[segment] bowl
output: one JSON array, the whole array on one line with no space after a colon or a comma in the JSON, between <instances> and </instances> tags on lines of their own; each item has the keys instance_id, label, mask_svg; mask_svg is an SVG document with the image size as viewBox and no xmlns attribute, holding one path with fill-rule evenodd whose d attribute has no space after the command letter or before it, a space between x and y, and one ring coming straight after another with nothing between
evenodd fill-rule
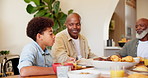
<instances>
[{"instance_id":1,"label":"bowl","mask_svg":"<svg viewBox=\"0 0 148 78\"><path fill-rule=\"evenodd\" d=\"M71 78L99 78L100 74L100 73L93 70L76 70L74 71L69 71L68 73L68 77Z\"/></svg>"},{"instance_id":2,"label":"bowl","mask_svg":"<svg viewBox=\"0 0 148 78\"><path fill-rule=\"evenodd\" d=\"M54 63L53 62L52 67L55 73L57 73L57 68L58 66L62 66L62 64L60 63Z\"/></svg>"},{"instance_id":3,"label":"bowl","mask_svg":"<svg viewBox=\"0 0 148 78\"><path fill-rule=\"evenodd\" d=\"M115 66L123 67L124 65L125 68L129 68L133 66L134 66L139 63L140 59L139 61L139 58L134 58L135 62L120 62L106 61L101 61L93 60L93 66L96 68L106 69L110 69L110 67Z\"/></svg>"},{"instance_id":4,"label":"bowl","mask_svg":"<svg viewBox=\"0 0 148 78\"><path fill-rule=\"evenodd\" d=\"M60 63L53 63L52 66L55 73L57 73L57 67L60 66L70 66L72 70L74 66L73 63L62 63L64 64Z\"/></svg>"},{"instance_id":5,"label":"bowl","mask_svg":"<svg viewBox=\"0 0 148 78\"><path fill-rule=\"evenodd\" d=\"M118 45L121 47L123 47L125 43L126 42L118 42Z\"/></svg>"}]
</instances>

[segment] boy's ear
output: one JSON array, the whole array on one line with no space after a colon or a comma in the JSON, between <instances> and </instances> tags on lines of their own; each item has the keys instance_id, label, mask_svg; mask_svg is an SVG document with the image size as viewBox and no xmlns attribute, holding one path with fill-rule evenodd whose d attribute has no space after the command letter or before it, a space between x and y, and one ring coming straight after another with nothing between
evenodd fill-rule
<instances>
[{"instance_id":1,"label":"boy's ear","mask_svg":"<svg viewBox=\"0 0 148 78\"><path fill-rule=\"evenodd\" d=\"M36 36L36 39L40 39L41 38L41 34L38 33Z\"/></svg>"}]
</instances>

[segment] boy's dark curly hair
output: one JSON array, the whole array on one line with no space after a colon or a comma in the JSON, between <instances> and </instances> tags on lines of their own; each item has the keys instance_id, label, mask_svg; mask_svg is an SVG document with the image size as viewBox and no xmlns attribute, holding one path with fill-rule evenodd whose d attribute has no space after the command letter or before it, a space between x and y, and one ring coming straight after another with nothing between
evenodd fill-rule
<instances>
[{"instance_id":1,"label":"boy's dark curly hair","mask_svg":"<svg viewBox=\"0 0 148 78\"><path fill-rule=\"evenodd\" d=\"M48 28L53 26L54 24L53 20L46 17L35 17L31 20L30 21L28 24L26 34L27 32L27 36L31 38L35 41L36 41L36 36L38 33L42 34L42 32L46 30Z\"/></svg>"}]
</instances>

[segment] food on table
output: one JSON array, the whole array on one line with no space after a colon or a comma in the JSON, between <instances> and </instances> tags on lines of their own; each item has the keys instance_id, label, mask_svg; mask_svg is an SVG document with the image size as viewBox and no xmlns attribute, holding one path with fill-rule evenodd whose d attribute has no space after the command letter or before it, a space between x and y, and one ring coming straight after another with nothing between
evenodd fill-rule
<instances>
[{"instance_id":1,"label":"food on table","mask_svg":"<svg viewBox=\"0 0 148 78\"><path fill-rule=\"evenodd\" d=\"M77 60L76 62L70 61L66 63L72 63L73 65L72 71L73 70L78 70L84 68L84 66L83 68L80 64L79 66Z\"/></svg>"},{"instance_id":2,"label":"food on table","mask_svg":"<svg viewBox=\"0 0 148 78\"><path fill-rule=\"evenodd\" d=\"M127 56L122 58L122 62L135 62L135 61L132 56Z\"/></svg>"},{"instance_id":3,"label":"food on table","mask_svg":"<svg viewBox=\"0 0 148 78\"><path fill-rule=\"evenodd\" d=\"M144 60L144 58L138 56L137 58L140 58L140 62L143 62Z\"/></svg>"},{"instance_id":4,"label":"food on table","mask_svg":"<svg viewBox=\"0 0 148 78\"><path fill-rule=\"evenodd\" d=\"M107 58L106 59L101 57L95 59L93 60L104 61L108 61L121 62L135 62L134 58L131 56L122 57L119 55L113 55Z\"/></svg>"},{"instance_id":5,"label":"food on table","mask_svg":"<svg viewBox=\"0 0 148 78\"><path fill-rule=\"evenodd\" d=\"M117 41L120 43L122 43L125 42L123 43L127 42L127 39L126 38L122 38L121 41Z\"/></svg>"},{"instance_id":6,"label":"food on table","mask_svg":"<svg viewBox=\"0 0 148 78\"><path fill-rule=\"evenodd\" d=\"M91 74L88 72L82 72L79 74Z\"/></svg>"},{"instance_id":7,"label":"food on table","mask_svg":"<svg viewBox=\"0 0 148 78\"><path fill-rule=\"evenodd\" d=\"M148 78L148 76L142 74L134 73L136 74L131 74L127 77L130 78Z\"/></svg>"},{"instance_id":8,"label":"food on table","mask_svg":"<svg viewBox=\"0 0 148 78\"><path fill-rule=\"evenodd\" d=\"M141 66L137 66L132 70L141 71L147 71L148 73L148 67L147 67L143 65L139 65Z\"/></svg>"},{"instance_id":9,"label":"food on table","mask_svg":"<svg viewBox=\"0 0 148 78\"><path fill-rule=\"evenodd\" d=\"M74 65L74 69L77 70L82 69L82 66L78 65Z\"/></svg>"},{"instance_id":10,"label":"food on table","mask_svg":"<svg viewBox=\"0 0 148 78\"><path fill-rule=\"evenodd\" d=\"M121 62L121 57L118 55L113 55L111 56L110 57L111 61L117 62Z\"/></svg>"},{"instance_id":11,"label":"food on table","mask_svg":"<svg viewBox=\"0 0 148 78\"><path fill-rule=\"evenodd\" d=\"M107 59L100 57L93 59L94 60L105 61L109 61Z\"/></svg>"}]
</instances>

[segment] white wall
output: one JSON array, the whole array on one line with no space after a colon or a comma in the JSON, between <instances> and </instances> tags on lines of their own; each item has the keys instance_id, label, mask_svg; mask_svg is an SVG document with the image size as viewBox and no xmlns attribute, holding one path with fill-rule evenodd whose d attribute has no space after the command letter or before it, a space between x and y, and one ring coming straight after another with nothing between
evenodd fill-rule
<instances>
[{"instance_id":1,"label":"white wall","mask_svg":"<svg viewBox=\"0 0 148 78\"><path fill-rule=\"evenodd\" d=\"M26 5L26 3L22 1L25 1L23 0L0 0L0 50L8 50L12 51L10 52L14 54L18 54L20 53L22 48L25 44L29 42L29 40L31 39L27 38L26 33L25 34L27 22L31 19L32 15L30 15L25 11Z\"/></svg>"},{"instance_id":2,"label":"white wall","mask_svg":"<svg viewBox=\"0 0 148 78\"><path fill-rule=\"evenodd\" d=\"M137 19L142 18L148 18L148 0L137 0Z\"/></svg>"},{"instance_id":3,"label":"white wall","mask_svg":"<svg viewBox=\"0 0 148 78\"><path fill-rule=\"evenodd\" d=\"M82 29L81 33L85 35L88 40L91 50L92 48L92 52L93 52L99 56L103 56L104 50L104 40L108 39L108 26L112 15L117 4L118 0L60 0L61 2L61 6L63 11L66 12L70 9L74 9L74 12L76 12L80 14L82 18ZM0 41L0 50L4 50L4 49L12 51L10 52L12 53L19 54L21 51L22 47L30 41L31 40L27 37L26 36L25 31L27 22L32 18L32 15L27 14L25 10L26 6L26 3L21 0L0 0Z\"/></svg>"},{"instance_id":4,"label":"white wall","mask_svg":"<svg viewBox=\"0 0 148 78\"><path fill-rule=\"evenodd\" d=\"M118 2L118 0L60 0L61 2L61 6L63 10L63 11L67 12L70 9L74 9L74 12L76 12L80 14L82 18L82 29L81 33L85 35L87 37L91 50L92 48L92 52L93 52L99 56L103 56L104 54L104 40L105 42L108 38L108 28L111 17Z\"/></svg>"}]
</instances>

